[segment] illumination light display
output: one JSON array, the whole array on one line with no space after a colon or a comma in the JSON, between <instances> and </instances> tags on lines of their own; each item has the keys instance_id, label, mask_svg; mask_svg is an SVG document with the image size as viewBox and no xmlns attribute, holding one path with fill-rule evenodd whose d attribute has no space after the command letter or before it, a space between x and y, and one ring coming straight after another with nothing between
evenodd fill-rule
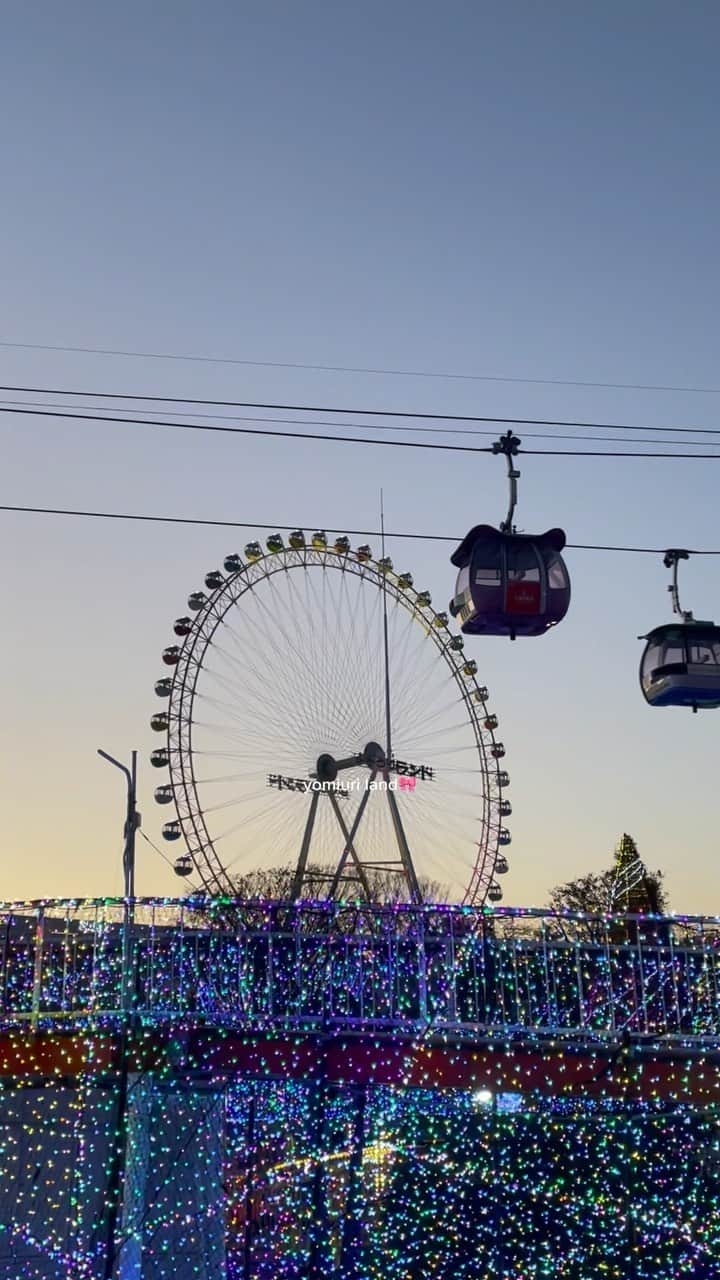
<instances>
[{"instance_id":1,"label":"illumination light display","mask_svg":"<svg viewBox=\"0 0 720 1280\"><path fill-rule=\"evenodd\" d=\"M228 1237L228 1275L297 1278L307 1274L404 1280L421 1276L460 1277L464 1280L616 1277L620 1280L679 1276L710 1277L720 1254L718 1115L682 1107L634 1106L525 1098L498 1111L497 1101L480 1105L470 1093L421 1090L371 1090L362 1098L340 1093L326 1113L326 1140L320 1155L313 1151L308 1117L311 1105L307 1086L235 1086L227 1097L229 1133L246 1134L251 1097L256 1103L252 1221L245 1219L247 1165L238 1178ZM308 1271L316 1198L322 1216L317 1272ZM352 1160L357 1141L357 1110L364 1105L364 1131L354 1190ZM242 1271L250 1247L250 1270Z\"/></svg>"},{"instance_id":2,"label":"illumination light display","mask_svg":"<svg viewBox=\"0 0 720 1280\"><path fill-rule=\"evenodd\" d=\"M332 938L343 964L318 972L320 933L277 935L277 916L259 911L245 949L241 934L248 925L224 913L225 935L196 909L175 923L165 902L134 921L131 986L122 981L122 904L43 911L36 905L5 912L0 1068L0 1280L105 1280L110 1266L118 1280L416 1280L416 1276L461 1280L669 1280L720 1275L720 1057L718 1053L717 922L705 923L702 946L686 953L673 941L687 922L629 928L616 917L603 950L587 930L528 936L525 922L513 945L497 937L459 958L433 990L430 1021L413 1033L405 1020L418 1012L418 952L403 924L393 966L393 1023L372 1025L379 1004L365 1005L364 980L380 982L378 955L389 936L361 932ZM637 977L635 1012L653 1031L604 1042L597 1038L600 981L613 980L630 1008L630 979ZM537 975L557 956L573 961L554 967L564 983L552 1008L563 1024L547 1034L547 992ZM320 980L347 987L331 1021L316 1018ZM444 937L467 937L447 913L445 930L424 937L422 956L446 955ZM480 1008L478 990L497 1023L473 1027L466 1017ZM500 1011L526 1018L522 1028L497 1025ZM269 953L282 958L276 982L268 985ZM490 1003L486 974L496 979Z\"/></svg>"}]
</instances>

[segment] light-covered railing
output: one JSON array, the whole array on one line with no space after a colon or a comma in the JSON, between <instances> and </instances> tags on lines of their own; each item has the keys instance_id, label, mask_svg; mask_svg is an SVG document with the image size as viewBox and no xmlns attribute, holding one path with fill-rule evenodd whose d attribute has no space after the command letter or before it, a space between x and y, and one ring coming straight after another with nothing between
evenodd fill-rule
<instances>
[{"instance_id":1,"label":"light-covered railing","mask_svg":"<svg viewBox=\"0 0 720 1280\"><path fill-rule=\"evenodd\" d=\"M625 1035L697 1044L720 1036L720 918L623 916L598 917L509 908L484 911L442 906L363 907L329 903L247 903L226 899L140 900L125 904L121 899L0 904L0 1031L18 1027L78 1029L119 1024L131 1012L139 1024L197 1024L252 1031L368 1032L413 1037L421 1029L452 1038L560 1036L585 1041L621 1040Z\"/></svg>"}]
</instances>

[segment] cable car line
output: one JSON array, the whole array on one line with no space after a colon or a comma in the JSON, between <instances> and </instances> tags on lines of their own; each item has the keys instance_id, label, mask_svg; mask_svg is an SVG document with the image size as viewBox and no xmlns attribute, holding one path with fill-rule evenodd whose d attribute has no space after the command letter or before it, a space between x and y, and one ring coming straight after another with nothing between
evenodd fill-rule
<instances>
[{"instance_id":1,"label":"cable car line","mask_svg":"<svg viewBox=\"0 0 720 1280\"><path fill-rule=\"evenodd\" d=\"M653 458L657 459L666 458L689 459L695 458L708 459L720 456L711 454L681 452L649 451L616 451L580 450L522 449L520 453L524 456L586 457L639 458Z\"/></svg>"},{"instance_id":2,"label":"cable car line","mask_svg":"<svg viewBox=\"0 0 720 1280\"><path fill-rule=\"evenodd\" d=\"M310 528L309 524L282 525L271 521L244 522L218 519L76 509L7 504L0 504L0 511L11 513L34 514L150 523L173 524L204 527L232 528L245 530L272 529L282 533L294 531L298 527ZM604 544L568 544L567 549L587 551L614 552L638 554L665 555L666 547L617 546ZM444 542L457 544L459 536L400 531L396 532L386 531L386 539ZM325 526L326 533L339 534L343 533L353 537L367 537L380 538L380 530L356 529L337 529ZM720 556L720 549L687 549L690 555Z\"/></svg>"},{"instance_id":3,"label":"cable car line","mask_svg":"<svg viewBox=\"0 0 720 1280\"><path fill-rule=\"evenodd\" d=\"M720 394L720 387L631 383L618 382L453 372L318 364L296 361L280 361L170 353L126 351L126 350L52 344L28 343L0 340L0 348L30 350L77 354L89 354L116 357L266 368L274 368L336 373L352 373L369 375L464 381L482 381L515 384L650 391L667 393Z\"/></svg>"},{"instance_id":4,"label":"cable car line","mask_svg":"<svg viewBox=\"0 0 720 1280\"><path fill-rule=\"evenodd\" d=\"M464 436L494 438L497 431L484 431L471 428L417 426L407 423L382 424L353 422L353 428L374 431L401 431L420 434ZM344 427L344 423L323 421L319 419L293 418L200 413L188 414L180 412L176 415L181 418L197 417L204 420L330 427ZM532 432L523 431L523 439L568 440L601 443L611 443L612 438L602 436ZM4 400L0 405L4 409L35 407L39 409L71 409L72 406L49 402L20 400ZM662 441L647 437L634 437L632 443L687 445L686 441ZM706 448L720 448L720 441L698 441L696 446ZM104 406L82 405L83 411L106 413ZM167 417L172 412L155 409L154 412ZM139 413L143 411L128 408L126 412Z\"/></svg>"},{"instance_id":5,"label":"cable car line","mask_svg":"<svg viewBox=\"0 0 720 1280\"><path fill-rule=\"evenodd\" d=\"M594 421L525 418L504 416L430 412L424 411L391 410L267 402L244 402L222 399L209 399L51 388L27 387L0 384L0 392L42 395L57 395L127 401L132 400L157 403L204 405L219 407L314 413L443 421L471 422L515 426L551 426L624 431L648 431L668 433L720 435L720 428L598 422Z\"/></svg>"},{"instance_id":6,"label":"cable car line","mask_svg":"<svg viewBox=\"0 0 720 1280\"><path fill-rule=\"evenodd\" d=\"M0 414L9 414L127 425L152 426L180 430L275 437L289 440L298 439L371 446L482 454L493 454L492 447L419 441L371 439L364 437L305 432L284 431L255 427L224 426L214 423L180 422L112 415L87 414L79 412L22 408L8 408L0 406ZM602 457L621 458L720 459L720 454L654 451L545 450L532 449L521 451L526 456Z\"/></svg>"},{"instance_id":7,"label":"cable car line","mask_svg":"<svg viewBox=\"0 0 720 1280\"><path fill-rule=\"evenodd\" d=\"M223 426L213 423L178 422L83 413L51 410L6 408L0 407L0 414L16 414L104 423L160 427L169 429L230 434L253 435L281 438L357 444L403 448L492 454L491 447L397 440L382 440L359 437L306 432L291 432L253 427Z\"/></svg>"},{"instance_id":8,"label":"cable car line","mask_svg":"<svg viewBox=\"0 0 720 1280\"><path fill-rule=\"evenodd\" d=\"M0 413L102 423L164 427L173 429L313 440L452 452L504 454L510 488L509 512L498 528L485 524L475 524L452 553L451 562L458 570L454 595L447 607L466 636L540 637L563 620L570 604L571 580L561 554L567 545L565 531L555 526L539 534L520 533L514 523L519 473L515 464L522 442L510 429L490 447L410 440L382 439L301 431L281 431L262 426L223 426L216 422L182 422L44 408L0 405ZM640 666L640 686L647 703L656 707L720 708L720 627L713 622L696 620L691 612L680 610L677 574L679 559L689 559L689 550L666 550L663 563L673 569L673 609L682 622L662 625L641 637L646 643ZM253 402L225 406L278 411L363 414L377 418L484 422L622 430L622 425L530 419L477 417L373 410L358 410ZM718 454L655 451L532 449L522 451L529 456L697 459L708 460ZM168 403L170 398L98 394L96 398ZM22 394L81 394L68 392L2 387ZM678 434L719 434L715 429L675 428ZM130 515L76 512L97 518L133 519ZM173 523L218 524L227 522L171 519ZM144 517L168 523L168 518ZM172 403L198 403L174 399ZM627 425L625 431L642 429ZM55 509L52 514L71 514Z\"/></svg>"}]
</instances>

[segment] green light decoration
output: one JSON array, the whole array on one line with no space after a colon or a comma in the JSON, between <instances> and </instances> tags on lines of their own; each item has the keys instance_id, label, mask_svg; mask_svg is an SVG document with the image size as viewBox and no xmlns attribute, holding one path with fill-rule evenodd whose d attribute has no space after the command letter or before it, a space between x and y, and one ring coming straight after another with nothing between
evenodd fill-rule
<instances>
[{"instance_id":1,"label":"green light decoration","mask_svg":"<svg viewBox=\"0 0 720 1280\"><path fill-rule=\"evenodd\" d=\"M720 1012L716 983L719 921L674 917L637 927L621 916L607 921L606 944L578 917L506 910L488 914L433 908L360 917L313 903L290 911L275 904L139 902L132 923L132 983L122 972L122 905L108 902L11 905L0 909L4 925L0 1030L0 1280L415 1280L416 1276L458 1280L711 1280L720 1257ZM390 973L396 986L391 1004L367 1003L367 976L382 987ZM604 1001L609 982L627 1031L617 1035ZM318 1000L335 983L344 991L331 1016ZM539 981L552 968L554 986Z\"/></svg>"}]
</instances>

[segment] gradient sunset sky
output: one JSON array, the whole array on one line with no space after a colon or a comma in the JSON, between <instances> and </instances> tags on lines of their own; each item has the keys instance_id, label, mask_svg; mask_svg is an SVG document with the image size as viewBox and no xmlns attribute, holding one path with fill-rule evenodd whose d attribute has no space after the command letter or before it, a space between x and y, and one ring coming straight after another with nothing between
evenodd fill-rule
<instances>
[{"instance_id":1,"label":"gradient sunset sky","mask_svg":"<svg viewBox=\"0 0 720 1280\"><path fill-rule=\"evenodd\" d=\"M424 2L199 3L127 0L120 6L41 0L4 6L0 81L3 197L0 216L2 342L233 357L246 360L682 387L718 388L718 7L712 3ZM246 538L231 532L2 513L2 898L113 894L121 888L122 781L94 753L140 751L144 830L157 842L163 813L151 801L158 774L147 765L160 656L189 592ZM568 554L575 595L565 623L540 641L469 643L500 719L512 781L512 866L505 903L541 904L554 883L603 865L622 831L632 832L648 865L664 869L675 910L720 913L718 741L720 715L648 709L638 689L639 635L670 616L662 558L575 551ZM503 467L493 459L105 426L2 414L2 502L256 521L258 525L374 529L381 484L389 529L452 534L505 515ZM495 415L720 428L720 394L351 373L64 353L1 345L1 384ZM573 543L720 548L719 462L527 457L521 464L519 519L527 530L561 524ZM390 553L443 608L455 580L442 544L390 542ZM720 622L720 557L692 560L685 574L687 606ZM142 840L138 847L138 892L174 894L183 886Z\"/></svg>"}]
</instances>

